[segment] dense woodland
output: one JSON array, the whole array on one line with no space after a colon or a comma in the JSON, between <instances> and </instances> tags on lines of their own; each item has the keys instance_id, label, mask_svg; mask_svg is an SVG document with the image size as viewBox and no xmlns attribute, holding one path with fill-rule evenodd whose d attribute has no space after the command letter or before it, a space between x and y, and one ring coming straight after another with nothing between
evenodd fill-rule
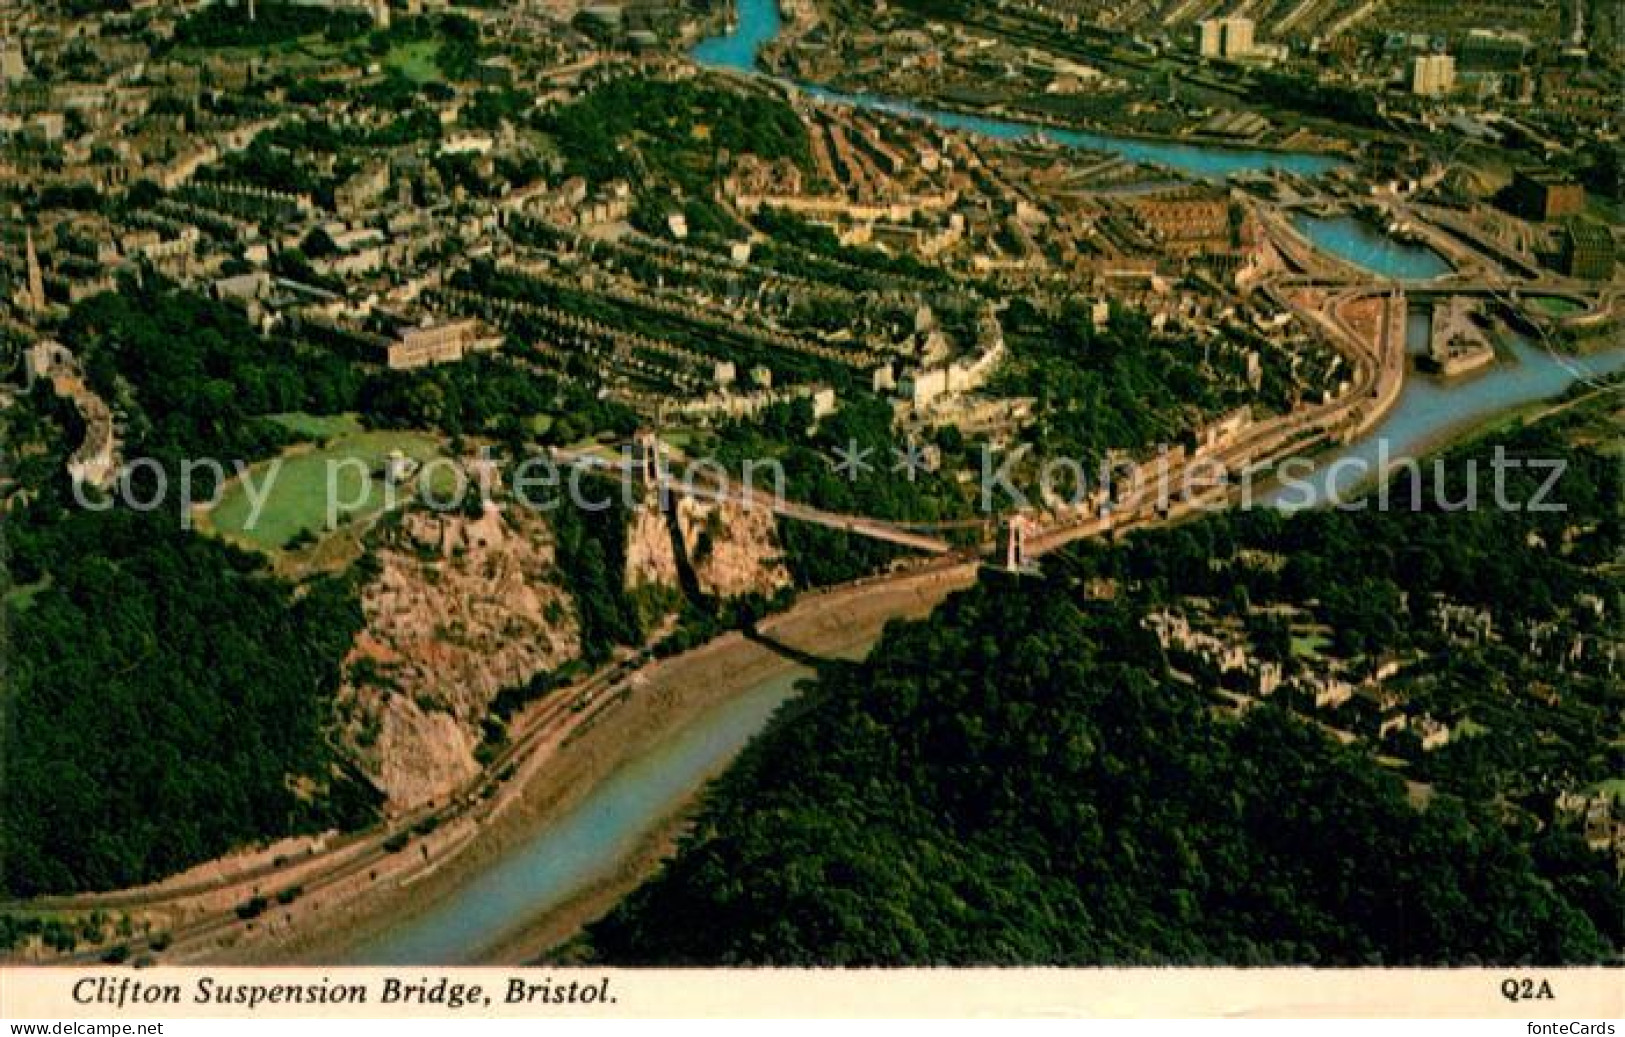
<instances>
[{"instance_id":1,"label":"dense woodland","mask_svg":"<svg viewBox=\"0 0 1625 1037\"><path fill-rule=\"evenodd\" d=\"M286 332L263 337L239 310L151 278L142 286L127 283L121 292L99 295L77 306L62 330L62 339L82 358L92 385L129 415L131 447L166 462L186 457L259 459L288 444L295 435L269 415L299 411L321 415L355 411L371 426L438 430L452 436L486 434L510 442L529 436L539 415L553 419L543 439L567 443L605 431L625 436L636 426L635 416L623 407L599 400L589 387L540 374L497 357L480 357L458 365L406 372L362 368L334 347L313 344Z\"/></svg>"},{"instance_id":2,"label":"dense woodland","mask_svg":"<svg viewBox=\"0 0 1625 1037\"><path fill-rule=\"evenodd\" d=\"M607 484L587 493L609 506L595 512L565 504L550 513L559 567L577 606L581 629L582 654L587 663L598 664L607 660L614 646L642 644L645 633L637 605L625 588L626 533L630 517L620 494L620 484Z\"/></svg>"},{"instance_id":3,"label":"dense woodland","mask_svg":"<svg viewBox=\"0 0 1625 1037\"><path fill-rule=\"evenodd\" d=\"M7 602L5 781L0 783L5 823L0 886L8 896L112 888L154 880L251 840L297 831L353 825L371 817L377 796L344 766L323 735L339 676L339 661L362 620L352 589L338 581L318 581L296 598L292 588L257 573L258 560L180 529L173 513L118 509L91 513L47 493L23 514L7 515L8 564L14 580L32 589L23 603Z\"/></svg>"},{"instance_id":4,"label":"dense woodland","mask_svg":"<svg viewBox=\"0 0 1625 1037\"><path fill-rule=\"evenodd\" d=\"M1419 813L1398 779L1275 708L1256 709L1240 722L1215 718L1197 690L1166 679L1155 642L1121 612L1082 608L1065 586L1030 582L964 593L927 622L893 628L865 665L831 667L711 791L694 832L664 871L589 932L596 958L620 964L700 965L761 964L1275 963L1350 964L1595 961L1608 955L1607 940L1492 818L1446 799Z\"/></svg>"},{"instance_id":5,"label":"dense woodland","mask_svg":"<svg viewBox=\"0 0 1625 1037\"><path fill-rule=\"evenodd\" d=\"M1443 964L1603 961L1625 944L1625 897L1608 861L1558 825L1536 826L1470 783L1440 782L1425 809L1363 747L1344 747L1272 700L1236 717L1214 709L1204 686L1175 679L1141 619L1147 607L1188 593L1316 603L1366 651L1398 641L1415 618L1373 614L1405 592L1414 604L1436 590L1493 607L1499 616L1551 615L1603 579L1590 564L1620 547L1618 465L1544 426L1510 435L1509 450L1567 457L1573 463L1560 492L1567 514L1402 512L1226 515L1057 558L1047 577L987 580L920 622L894 626L863 665L831 664L709 792L693 830L661 873L593 928L578 950L604 962L673 965L769 964L1172 963ZM1574 746L1582 757L1619 717L1618 684ZM1246 571L1225 561L1258 549L1286 552L1286 567ZM1562 529L1587 529L1559 558L1533 547L1532 532L1562 544ZM1135 592L1091 601L1082 589L1105 578ZM1509 777L1516 762L1489 757L1477 766ZM1480 683L1476 697L1501 701L1505 690ZM1503 735L1535 742L1527 727Z\"/></svg>"},{"instance_id":6,"label":"dense woodland","mask_svg":"<svg viewBox=\"0 0 1625 1037\"><path fill-rule=\"evenodd\" d=\"M791 107L781 100L693 83L631 77L613 80L552 114L545 124L565 159L568 170L598 184L618 178L641 182L647 173L657 173L692 195L708 196L720 154L750 152L767 161L785 157L810 170L810 147L805 128Z\"/></svg>"},{"instance_id":7,"label":"dense woodland","mask_svg":"<svg viewBox=\"0 0 1625 1037\"><path fill-rule=\"evenodd\" d=\"M838 411L815 424L809 401L774 405L758 418L722 427L708 455L734 472L741 472L747 462L776 461L785 473L785 496L828 510L910 522L949 520L968 516L970 505L963 490L945 473L974 466L957 434L941 436L943 463L939 472L920 470L911 477L899 467L898 450L907 450L911 444L893 428L891 406L883 398L859 391L845 397ZM787 565L799 587L828 585L865 576L903 553L889 544L808 523L788 522L778 525ZM856 470L838 470L834 465L856 446L862 465Z\"/></svg>"},{"instance_id":8,"label":"dense woodland","mask_svg":"<svg viewBox=\"0 0 1625 1037\"><path fill-rule=\"evenodd\" d=\"M355 408L364 376L336 353L280 337L265 339L240 311L151 279L144 285L125 284L123 291L96 296L76 306L59 335L81 359L92 387L129 414L128 440L134 450L168 463L184 457L257 458L270 455L290 441L290 433L267 418L272 414L297 410L326 415Z\"/></svg>"},{"instance_id":9,"label":"dense woodland","mask_svg":"<svg viewBox=\"0 0 1625 1037\"><path fill-rule=\"evenodd\" d=\"M1236 405L1212 386L1212 380L1191 359L1191 350L1157 347L1144 314L1114 309L1107 327L1096 329L1086 305L1071 302L1058 314L1049 317L1020 302L1005 316L1012 360L1000 372L995 391L1009 395L1034 397L1037 420L1028 437L1042 457L1075 459L1092 472L1109 449L1134 449L1179 441L1204 415Z\"/></svg>"},{"instance_id":10,"label":"dense woodland","mask_svg":"<svg viewBox=\"0 0 1625 1037\"><path fill-rule=\"evenodd\" d=\"M24 488L5 517L6 643L4 833L0 888L12 895L110 888L150 881L254 839L370 819L377 796L346 766L324 736L340 661L362 619L352 587L345 580L319 580L296 590L260 572L261 560L182 528L174 509L84 508L73 501L62 465L67 448L84 434L74 410L42 385L5 415L11 478ZM185 456L260 456L284 438L257 414L308 396L334 372L318 361L303 372L286 348L251 337L239 316L193 298L154 292L136 301L109 295L82 305L64 331L85 360L92 382L126 403L131 445L170 465Z\"/></svg>"},{"instance_id":11,"label":"dense woodland","mask_svg":"<svg viewBox=\"0 0 1625 1037\"><path fill-rule=\"evenodd\" d=\"M5 517L6 672L1 704L7 722L0 887L8 896L112 888L154 880L248 842L306 830L360 825L373 817L378 797L329 736L343 657L361 624L355 573L292 585L269 574L263 560L181 526L174 506L144 512L120 505L92 511L73 502L62 464L84 432L74 408L41 385L5 413L8 475L20 490ZM174 475L182 458L254 459L270 456L297 436L269 416L290 411L329 414L355 410L371 425L432 429L454 436L479 432L517 443L538 415L553 415L549 433L577 438L605 428L629 431L629 415L574 385L561 384L493 358L415 373L369 371L330 349L289 337L262 337L238 311L150 278L78 305L61 330L95 387L126 416L126 455L156 458ZM597 662L616 644L642 642L637 613L616 578L624 565L623 516L558 510L551 515L581 616L586 653Z\"/></svg>"}]
</instances>

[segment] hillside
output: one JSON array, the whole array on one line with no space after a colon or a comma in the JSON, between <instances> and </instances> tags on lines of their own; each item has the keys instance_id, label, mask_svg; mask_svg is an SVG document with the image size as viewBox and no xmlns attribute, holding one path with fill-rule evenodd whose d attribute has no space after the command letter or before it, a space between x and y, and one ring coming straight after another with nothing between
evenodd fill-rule
<instances>
[{"instance_id":1,"label":"hillside","mask_svg":"<svg viewBox=\"0 0 1625 1037\"><path fill-rule=\"evenodd\" d=\"M1047 577L989 577L923 621L893 628L862 665L831 665L710 791L692 829L664 870L563 953L607 963L671 965L1268 964L1361 965L1596 962L1613 959L1625 937L1625 895L1609 859L1607 779L1616 772L1619 699L1606 618L1620 603L1618 466L1593 444L1608 416L1579 415L1562 427L1526 429L1449 455L1454 490L1466 463L1495 449L1568 462L1555 513L1482 509L1469 517L1425 507L1388 512L1226 515L1049 560ZM1567 654L1519 647L1538 631ZM1472 638L1450 623L1460 615L1482 617ZM1527 472L1508 481L1513 496L1533 485ZM1163 630L1196 630L1165 648ZM1359 692L1316 698L1317 686ZM1293 550L1285 566L1269 547Z\"/></svg>"},{"instance_id":2,"label":"hillside","mask_svg":"<svg viewBox=\"0 0 1625 1037\"><path fill-rule=\"evenodd\" d=\"M1214 718L1194 689L1169 680L1149 639L1116 616L1081 609L1061 587L968 591L928 621L893 630L866 665L830 672L715 789L695 832L663 873L590 931L595 957L605 963L679 965L1061 964L1203 962L1348 964L1599 960L1608 948L1592 923L1537 875L1529 856L1493 824L1449 802L1414 810L1398 780L1275 709L1256 709L1240 722Z\"/></svg>"}]
</instances>

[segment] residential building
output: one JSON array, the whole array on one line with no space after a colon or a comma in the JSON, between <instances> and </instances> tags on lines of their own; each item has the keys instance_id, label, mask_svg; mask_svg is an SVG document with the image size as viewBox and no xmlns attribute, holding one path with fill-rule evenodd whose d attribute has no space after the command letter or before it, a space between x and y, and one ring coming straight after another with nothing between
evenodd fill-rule
<instances>
[{"instance_id":1,"label":"residential building","mask_svg":"<svg viewBox=\"0 0 1625 1037\"><path fill-rule=\"evenodd\" d=\"M1440 97L1449 93L1455 85L1455 59L1449 54L1424 54L1415 56L1412 60L1410 74L1410 89L1413 94L1426 97Z\"/></svg>"},{"instance_id":2,"label":"residential building","mask_svg":"<svg viewBox=\"0 0 1625 1037\"><path fill-rule=\"evenodd\" d=\"M500 346L502 337L490 334L477 319L464 318L402 329L399 338L386 345L386 362L391 369L407 369L460 360L471 353L492 351Z\"/></svg>"},{"instance_id":3,"label":"residential building","mask_svg":"<svg viewBox=\"0 0 1625 1037\"><path fill-rule=\"evenodd\" d=\"M1202 57L1217 57L1231 60L1248 56L1254 49L1254 24L1251 19L1238 17L1219 19L1206 19L1199 22L1199 51Z\"/></svg>"}]
</instances>

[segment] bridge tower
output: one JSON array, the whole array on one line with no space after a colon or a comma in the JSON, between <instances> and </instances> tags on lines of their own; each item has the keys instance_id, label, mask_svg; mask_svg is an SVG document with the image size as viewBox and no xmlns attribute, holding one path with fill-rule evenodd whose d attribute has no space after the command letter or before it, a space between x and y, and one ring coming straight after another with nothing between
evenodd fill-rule
<instances>
[{"instance_id":1,"label":"bridge tower","mask_svg":"<svg viewBox=\"0 0 1625 1037\"><path fill-rule=\"evenodd\" d=\"M638 476L647 489L659 486L662 471L662 445L655 430L645 428L636 432L634 437L632 455Z\"/></svg>"},{"instance_id":2,"label":"bridge tower","mask_svg":"<svg viewBox=\"0 0 1625 1037\"><path fill-rule=\"evenodd\" d=\"M1028 554L1027 542L1034 529L1033 520L1027 515L1018 513L1004 518L1001 523L997 540L996 553L1002 568L1010 572L1031 571L1035 566Z\"/></svg>"}]
</instances>

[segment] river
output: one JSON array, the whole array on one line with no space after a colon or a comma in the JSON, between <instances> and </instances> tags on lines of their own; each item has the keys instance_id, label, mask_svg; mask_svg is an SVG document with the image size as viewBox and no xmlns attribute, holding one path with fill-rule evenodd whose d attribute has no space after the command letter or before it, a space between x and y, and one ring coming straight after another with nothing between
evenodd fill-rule
<instances>
[{"instance_id":1,"label":"river","mask_svg":"<svg viewBox=\"0 0 1625 1037\"><path fill-rule=\"evenodd\" d=\"M1408 376L1401 398L1383 421L1362 440L1319 459L1315 473L1303 480L1303 491L1272 494L1266 500L1288 506L1324 504L1341 498L1370 477L1379 458L1398 460L1433 448L1456 433L1506 411L1562 393L1573 384L1625 369L1625 348L1579 357L1560 353L1511 332L1503 338L1503 358L1489 371L1451 383L1419 375ZM1340 159L1323 155L1150 141L1131 137L1043 128L1045 137L1083 149L1113 153L1134 161L1159 164L1202 178L1221 178L1237 172L1278 170L1313 176L1339 166ZM1444 257L1425 246L1398 241L1353 216L1298 216L1293 223L1315 246L1388 279L1425 280L1451 271ZM777 0L736 0L736 25L732 32L700 42L691 53L698 62L749 74L763 74L757 64L758 52L782 30ZM984 135L1008 139L1032 134L1040 127L1007 119L938 111L914 103L795 84L811 95L838 102L911 115Z\"/></svg>"},{"instance_id":2,"label":"river","mask_svg":"<svg viewBox=\"0 0 1625 1037\"><path fill-rule=\"evenodd\" d=\"M471 962L541 912L564 903L616 869L652 827L679 810L706 782L721 772L765 725L778 707L792 695L795 683L812 673L808 668L797 668L716 705L664 739L653 751L617 770L578 805L539 829L531 838L451 896L354 953L355 961L371 965L444 964Z\"/></svg>"},{"instance_id":3,"label":"river","mask_svg":"<svg viewBox=\"0 0 1625 1037\"><path fill-rule=\"evenodd\" d=\"M1355 216L1347 215L1320 217L1299 214L1293 218L1294 227L1319 248L1385 277L1406 280L1424 280L1450 273L1453 268L1442 256L1428 248L1399 241Z\"/></svg>"},{"instance_id":4,"label":"river","mask_svg":"<svg viewBox=\"0 0 1625 1037\"><path fill-rule=\"evenodd\" d=\"M865 94L850 94L804 84L793 84L808 95L830 101L929 119L940 125L1006 140L1040 133L1049 140L1085 150L1116 154L1136 162L1156 164L1207 179L1220 179L1236 172L1276 170L1310 176L1321 174L1343 164L1343 159L1321 154L1187 144L1041 126L1014 120L939 110L908 101ZM690 53L700 63L753 75L763 74L756 62L762 46L777 36L782 26L776 0L736 0L737 25L731 33L701 41Z\"/></svg>"},{"instance_id":5,"label":"river","mask_svg":"<svg viewBox=\"0 0 1625 1037\"><path fill-rule=\"evenodd\" d=\"M616 771L574 808L544 827L465 886L353 953L352 961L369 965L470 963L533 920L561 906L619 867L644 837L729 764L793 691L793 683L809 671L801 669L763 682L717 706L665 738L654 750ZM1379 457L1400 458L1438 445L1447 436L1513 407L1556 395L1581 379L1625 369L1625 349L1584 358L1560 356L1521 338L1506 342L1512 358L1483 374L1452 385L1412 375L1397 405L1369 436L1322 459L1314 475L1304 483L1307 503L1322 503L1331 489L1345 492L1371 474ZM1044 130L1049 138L1089 150L1114 152L1133 160L1159 163L1206 178L1241 171L1279 168L1313 175L1338 163L1327 156L1163 143L1073 131ZM1438 256L1425 248L1395 242L1362 225L1337 219L1300 221L1300 229L1320 246L1389 277L1429 277L1444 271ZM756 73L755 55L781 28L775 0L738 0L738 26L732 33L702 41L692 53L702 63ZM1002 138L1033 133L1033 126L1006 120L932 111L910 103L814 91L833 100L918 115L951 126Z\"/></svg>"},{"instance_id":6,"label":"river","mask_svg":"<svg viewBox=\"0 0 1625 1037\"><path fill-rule=\"evenodd\" d=\"M1445 381L1429 375L1409 373L1399 401L1366 437L1317 459L1314 471L1300 480L1297 487L1286 486L1263 495L1262 501L1289 510L1349 501L1382 470L1405 459L1418 458L1495 417L1525 405L1558 396L1573 385L1625 370L1625 348L1581 356L1557 352L1519 334L1505 333L1499 341L1506 355L1491 369L1456 381Z\"/></svg>"}]
</instances>

